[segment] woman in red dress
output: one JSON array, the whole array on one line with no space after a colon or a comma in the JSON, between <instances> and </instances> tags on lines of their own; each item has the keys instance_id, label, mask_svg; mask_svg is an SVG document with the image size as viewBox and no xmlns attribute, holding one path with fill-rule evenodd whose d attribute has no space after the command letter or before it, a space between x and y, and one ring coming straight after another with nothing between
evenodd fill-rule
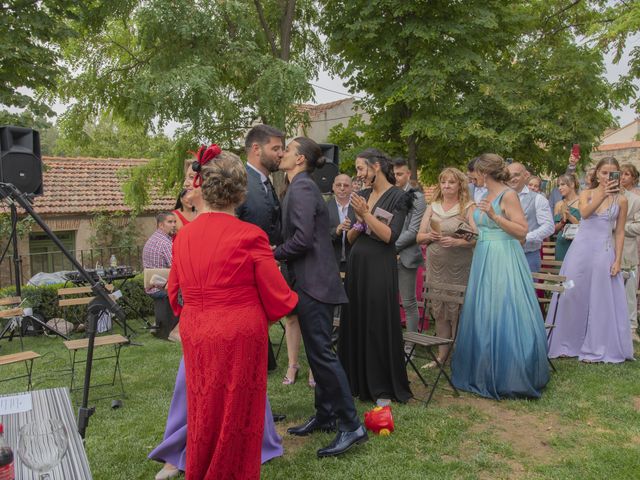
<instances>
[{"instance_id":1,"label":"woman in red dress","mask_svg":"<svg viewBox=\"0 0 640 480\"><path fill-rule=\"evenodd\" d=\"M173 262L168 287L171 304L180 319L187 384L187 409L188 421L186 480L215 479L258 479L260 474L260 458L264 421L267 380L267 341L268 321L274 321L290 312L297 303L297 295L289 288L278 270L266 235L260 228L237 219L234 215L235 207L242 202L246 189L246 171L238 156L215 149L216 158L203 166L194 182L202 181L202 193L206 206L195 220L182 228L173 245ZM183 307L178 304L178 290L183 296Z\"/></svg>"}]
</instances>

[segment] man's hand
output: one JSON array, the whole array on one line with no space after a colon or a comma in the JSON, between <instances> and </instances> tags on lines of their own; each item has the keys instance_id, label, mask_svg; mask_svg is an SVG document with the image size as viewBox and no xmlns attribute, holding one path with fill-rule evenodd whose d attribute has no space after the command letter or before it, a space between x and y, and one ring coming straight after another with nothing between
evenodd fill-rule
<instances>
[{"instance_id":1,"label":"man's hand","mask_svg":"<svg viewBox=\"0 0 640 480\"><path fill-rule=\"evenodd\" d=\"M351 227L351 221L347 216L344 221L337 226L336 231L336 235L341 235L343 231L344 232L348 231Z\"/></svg>"}]
</instances>

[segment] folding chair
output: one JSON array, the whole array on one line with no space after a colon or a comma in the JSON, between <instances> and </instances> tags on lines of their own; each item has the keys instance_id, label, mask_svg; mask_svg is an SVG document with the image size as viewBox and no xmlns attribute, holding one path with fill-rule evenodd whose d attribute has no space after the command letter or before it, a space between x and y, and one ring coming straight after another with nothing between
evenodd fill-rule
<instances>
[{"instance_id":1,"label":"folding chair","mask_svg":"<svg viewBox=\"0 0 640 480\"><path fill-rule=\"evenodd\" d=\"M457 332L457 327L452 339L448 339L416 332L404 332L403 337L405 343L412 345L408 352L405 348L405 363L411 366L414 371L427 389L429 389L429 385L413 361L413 353L418 345L425 347L430 357L433 361L438 369L438 373L429 391L425 406L429 404L441 377L444 376L454 392L454 395L458 396L459 392L453 384L450 377L445 370L445 366L452 350ZM436 285L425 282L423 289L423 300L425 311L431 306L434 301L459 304L461 307L464 302L464 297L467 286L441 283ZM445 358L440 362L433 350L437 347L447 345L450 347Z\"/></svg>"},{"instance_id":2,"label":"folding chair","mask_svg":"<svg viewBox=\"0 0 640 480\"><path fill-rule=\"evenodd\" d=\"M554 259L545 258L543 257L541 261L541 266L540 273L560 274L559 273L562 262Z\"/></svg>"},{"instance_id":3,"label":"folding chair","mask_svg":"<svg viewBox=\"0 0 640 480\"><path fill-rule=\"evenodd\" d=\"M537 298L545 318L547 316L549 307L551 301L550 294L557 293L561 296L565 290L564 282L568 279L564 276L546 273L532 273L533 285L535 290L543 292L545 296ZM547 331L547 341L549 341L555 325L557 311L559 302L556 302L552 318L552 323L545 323L545 328ZM556 368L551 359L547 359L554 372L557 372Z\"/></svg>"}]
</instances>

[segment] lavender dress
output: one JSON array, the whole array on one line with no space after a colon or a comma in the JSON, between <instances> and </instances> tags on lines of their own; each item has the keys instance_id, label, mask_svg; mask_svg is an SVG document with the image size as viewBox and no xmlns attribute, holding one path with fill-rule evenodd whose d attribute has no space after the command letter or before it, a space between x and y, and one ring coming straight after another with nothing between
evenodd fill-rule
<instances>
[{"instance_id":1,"label":"lavender dress","mask_svg":"<svg viewBox=\"0 0 640 480\"><path fill-rule=\"evenodd\" d=\"M181 359L168 416L163 440L149 455L150 459L165 463L169 463L184 471L186 464L187 418L186 380L184 364L184 359ZM261 463L265 463L273 458L283 455L282 439L276 432L269 401L267 397L265 411L265 418L261 457Z\"/></svg>"},{"instance_id":2,"label":"lavender dress","mask_svg":"<svg viewBox=\"0 0 640 480\"><path fill-rule=\"evenodd\" d=\"M554 294L548 312L546 323L552 324L557 303L555 327L552 331L549 344L549 357L554 358L562 356L577 357L583 361L617 363L633 359L633 348L631 334L629 327L624 282L621 273L611 278L610 270L615 258L615 249L612 231L619 212L619 205L615 202L608 210L581 220L578 232L567 252L560 273L575 284L572 288L566 289L562 295Z\"/></svg>"}]
</instances>

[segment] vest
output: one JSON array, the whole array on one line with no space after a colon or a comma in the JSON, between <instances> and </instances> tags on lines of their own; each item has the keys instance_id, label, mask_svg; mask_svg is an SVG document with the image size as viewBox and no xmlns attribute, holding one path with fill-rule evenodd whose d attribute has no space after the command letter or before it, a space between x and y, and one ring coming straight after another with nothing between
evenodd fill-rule
<instances>
[{"instance_id":1,"label":"vest","mask_svg":"<svg viewBox=\"0 0 640 480\"><path fill-rule=\"evenodd\" d=\"M528 231L533 231L540 227L540 226L537 220L535 202L537 194L536 192L530 191L527 193L519 196L522 208L528 223ZM539 250L542 246L536 242L534 243L527 241L524 246L524 250L526 253Z\"/></svg>"}]
</instances>

